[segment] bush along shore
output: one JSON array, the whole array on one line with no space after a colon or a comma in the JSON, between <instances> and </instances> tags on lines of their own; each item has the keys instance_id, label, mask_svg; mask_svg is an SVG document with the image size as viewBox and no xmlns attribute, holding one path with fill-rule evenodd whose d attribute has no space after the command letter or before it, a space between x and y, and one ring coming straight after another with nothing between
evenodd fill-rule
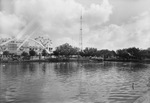
<instances>
[{"instance_id":1,"label":"bush along shore","mask_svg":"<svg viewBox=\"0 0 150 103\"><path fill-rule=\"evenodd\" d=\"M35 59L36 57L33 58L28 60L17 59L15 60L9 60L11 59L7 60L1 60L0 63L10 63L23 62L75 62L73 61L80 62L87 62L96 61L94 62L102 61L102 59L92 59L87 57L85 58L86 57L74 58L59 58L61 57L57 58L51 58L53 57L39 59Z\"/></svg>"},{"instance_id":2,"label":"bush along shore","mask_svg":"<svg viewBox=\"0 0 150 103\"><path fill-rule=\"evenodd\" d=\"M28 52L24 51L19 55L11 53L8 52L10 51L3 51L2 55L1 53L0 56L0 62L51 62L68 61L107 61L124 62L150 62L150 48L146 49L141 49L134 47L122 49L115 50L117 51L105 49L99 50L97 48L87 47L86 48L82 50L76 47L74 47L67 43L64 44L57 47L56 48L51 54L48 54L44 48L42 52L38 53L34 48L30 48Z\"/></svg>"}]
</instances>

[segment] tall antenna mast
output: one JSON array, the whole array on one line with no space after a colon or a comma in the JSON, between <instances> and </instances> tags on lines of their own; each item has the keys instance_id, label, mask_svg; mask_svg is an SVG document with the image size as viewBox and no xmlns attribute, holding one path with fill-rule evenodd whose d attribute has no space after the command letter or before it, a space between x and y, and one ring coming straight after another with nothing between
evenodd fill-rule
<instances>
[{"instance_id":1,"label":"tall antenna mast","mask_svg":"<svg viewBox=\"0 0 150 103\"><path fill-rule=\"evenodd\" d=\"M80 35L79 42L81 52L83 48L82 37L82 18L83 20L82 13L82 8L81 10L80 23Z\"/></svg>"}]
</instances>

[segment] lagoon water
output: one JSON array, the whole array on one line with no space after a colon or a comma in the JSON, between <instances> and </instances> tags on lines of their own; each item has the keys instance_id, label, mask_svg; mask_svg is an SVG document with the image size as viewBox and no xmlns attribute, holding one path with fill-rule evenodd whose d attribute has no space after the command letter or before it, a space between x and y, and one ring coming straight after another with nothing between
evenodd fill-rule
<instances>
[{"instance_id":1,"label":"lagoon water","mask_svg":"<svg viewBox=\"0 0 150 103\"><path fill-rule=\"evenodd\" d=\"M63 62L59 63L11 63L5 64L1 63L0 66L0 103L134 103L135 100L141 96L148 90L148 86L150 75L150 64L130 63L102 62L98 63L90 62L85 62L81 63L75 62Z\"/></svg>"}]
</instances>

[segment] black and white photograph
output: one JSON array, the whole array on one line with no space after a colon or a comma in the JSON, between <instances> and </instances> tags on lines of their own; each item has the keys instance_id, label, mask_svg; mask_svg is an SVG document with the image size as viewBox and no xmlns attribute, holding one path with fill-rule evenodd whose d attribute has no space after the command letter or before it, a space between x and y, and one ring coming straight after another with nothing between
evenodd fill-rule
<instances>
[{"instance_id":1,"label":"black and white photograph","mask_svg":"<svg viewBox=\"0 0 150 103\"><path fill-rule=\"evenodd\" d=\"M0 103L150 103L150 0L0 0Z\"/></svg>"}]
</instances>

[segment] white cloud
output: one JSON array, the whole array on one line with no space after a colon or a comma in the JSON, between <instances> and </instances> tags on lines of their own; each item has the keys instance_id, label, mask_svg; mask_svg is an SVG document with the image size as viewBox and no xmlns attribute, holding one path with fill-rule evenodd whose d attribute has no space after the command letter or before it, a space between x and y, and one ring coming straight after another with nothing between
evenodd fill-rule
<instances>
[{"instance_id":1,"label":"white cloud","mask_svg":"<svg viewBox=\"0 0 150 103\"><path fill-rule=\"evenodd\" d=\"M58 39L55 41L53 42L57 45L61 45L67 43L68 43L73 46L76 47L78 47L79 44L74 40L72 38L66 37L62 37L64 38Z\"/></svg>"},{"instance_id":2,"label":"white cloud","mask_svg":"<svg viewBox=\"0 0 150 103\"><path fill-rule=\"evenodd\" d=\"M4 12L0 12L0 31L1 37L3 33L3 36L6 36L4 37L9 36L16 36L14 35L18 34L19 30L21 30L22 26L24 25L24 21L20 20L16 15L11 15Z\"/></svg>"},{"instance_id":3,"label":"white cloud","mask_svg":"<svg viewBox=\"0 0 150 103\"><path fill-rule=\"evenodd\" d=\"M97 25L101 25L103 23L107 22L109 19L111 13L112 15L112 5L109 4L108 0L104 0L101 5L97 4L92 4L89 9L86 10L83 16L85 21L86 24L87 22L87 25L93 25L91 26Z\"/></svg>"},{"instance_id":4,"label":"white cloud","mask_svg":"<svg viewBox=\"0 0 150 103\"><path fill-rule=\"evenodd\" d=\"M13 0L13 4L14 10L13 9L10 15L9 12L7 12L9 8L4 7L6 8L4 10L0 12L0 36L3 37L11 36L15 36L29 24L33 21L34 21L42 28L38 29L41 30L52 39L54 47L63 43L67 42L76 46L79 44L80 24L80 22L81 8L83 12L83 47L87 46L96 47L100 49L105 48L111 49L115 49L129 47L134 46L142 48L146 48L149 47L150 39L150 13L148 12L142 13L142 14L132 18L131 17L130 21L128 16L128 22L125 23L121 25L113 24L104 27L103 24L109 21L110 17L110 15L115 12L111 10L113 6L108 2L110 1L106 0L102 0L104 1L100 4L92 4L87 8L86 8L81 4L77 2L74 0ZM22 33L26 34L30 34L29 30L30 32L30 29L25 29L27 31ZM128 13L124 13L124 16L125 15L131 12L129 10ZM6 6L9 7L9 5ZM117 9L112 9L115 10ZM40 35L42 34L37 34Z\"/></svg>"},{"instance_id":5,"label":"white cloud","mask_svg":"<svg viewBox=\"0 0 150 103\"><path fill-rule=\"evenodd\" d=\"M83 10L83 16L85 21L83 21L84 25L85 26L87 31L84 30L84 32L87 32L86 36L90 30L91 26L101 25L109 20L109 17L112 12L112 7L109 3L108 0L104 0L101 5L97 4L93 4L88 8L84 8L84 6L77 2L73 0L14 0L14 13L12 14L8 14L3 17L2 21L6 21L1 23L1 28L4 30L10 30L9 35L12 33L13 34L17 34L21 27L26 27L25 23L26 24L34 20L36 20L39 25L42 25L40 29L49 34L53 41L57 41L63 38L69 38L74 41L78 44L79 34L80 25L80 21L81 9ZM6 34L9 32L7 32L2 33L1 31L1 35L5 33Z\"/></svg>"},{"instance_id":6,"label":"white cloud","mask_svg":"<svg viewBox=\"0 0 150 103\"><path fill-rule=\"evenodd\" d=\"M134 46L142 48L146 48L149 47L150 39L150 13L148 12L142 13L141 15L131 18L128 22L121 25L111 24L107 26L103 27L102 24L106 23L110 19L110 15L113 13L112 9L112 5L107 1L109 0L105 0L100 4L91 4L90 8L85 8L84 6L77 2L73 0L14 0L14 12L10 14L9 14L4 11L0 12L0 36L3 37L8 35L15 36L22 30L23 30L23 27L27 27L27 24L30 24L30 22L34 21L39 24L41 28L38 30L41 30L52 39L54 47L63 43L67 42L75 46L79 45L80 23L81 8L83 12L83 43L84 47L87 46L96 47L100 49L105 48L111 49L115 49L129 47ZM24 29L28 31L23 33L29 34L28 30L31 30L29 29Z\"/></svg>"},{"instance_id":7,"label":"white cloud","mask_svg":"<svg viewBox=\"0 0 150 103\"><path fill-rule=\"evenodd\" d=\"M114 49L125 48L135 46L141 48L145 48L150 47L150 14L149 12L145 12L140 15L133 18L127 23L120 26L118 25L112 24L103 28L99 29L95 31L91 31L91 34L95 34L94 35L93 37L92 35L87 38L87 44L88 42L90 46L91 44L96 47L101 49L102 48Z\"/></svg>"}]
</instances>

